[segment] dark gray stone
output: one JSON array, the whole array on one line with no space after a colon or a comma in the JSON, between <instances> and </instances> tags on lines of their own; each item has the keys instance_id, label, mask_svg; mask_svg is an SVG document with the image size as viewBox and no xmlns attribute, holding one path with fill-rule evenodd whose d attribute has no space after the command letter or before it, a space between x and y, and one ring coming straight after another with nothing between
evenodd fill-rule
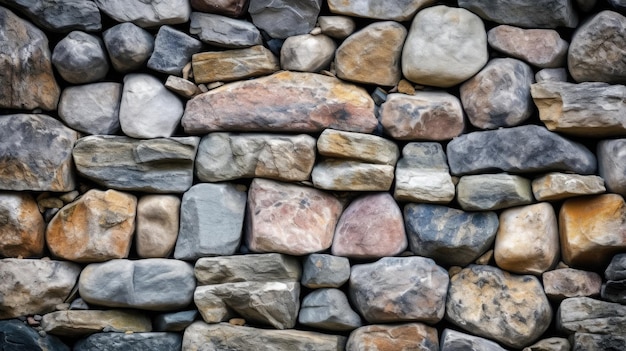
<instances>
[{"instance_id":1,"label":"dark gray stone","mask_svg":"<svg viewBox=\"0 0 626 351\"><path fill-rule=\"evenodd\" d=\"M52 62L55 67L63 79L70 83L77 84L82 84L97 81L105 77L108 72L109 68L106 51L103 42L99 37L79 31L73 31L60 41L55 47L52 54Z\"/></svg>"},{"instance_id":2,"label":"dark gray stone","mask_svg":"<svg viewBox=\"0 0 626 351\"><path fill-rule=\"evenodd\" d=\"M404 219L410 248L413 253L420 256L430 257L440 264L465 266L474 261L490 248L494 241L499 222L496 212L466 212L444 206L425 204L407 204L404 209Z\"/></svg>"},{"instance_id":3,"label":"dark gray stone","mask_svg":"<svg viewBox=\"0 0 626 351\"><path fill-rule=\"evenodd\" d=\"M143 351L147 350L156 351L180 351L182 346L182 335L177 333L151 332L149 333L96 333L78 341L74 346L73 351L99 351L103 350L112 351Z\"/></svg>"},{"instance_id":4,"label":"dark gray stone","mask_svg":"<svg viewBox=\"0 0 626 351\"><path fill-rule=\"evenodd\" d=\"M211 45L228 48L244 48L262 44L262 39L259 30L251 23L244 20L238 20L223 16L208 13L192 12L190 20L190 34L195 35L203 42Z\"/></svg>"},{"instance_id":5,"label":"dark gray stone","mask_svg":"<svg viewBox=\"0 0 626 351\"><path fill-rule=\"evenodd\" d=\"M260 282L277 281L292 282L299 281L302 274L299 260L295 257L274 253L267 254L252 254L231 256L203 257L197 260L194 268L194 272L198 285L206 285L227 283L234 282Z\"/></svg>"},{"instance_id":6,"label":"dark gray stone","mask_svg":"<svg viewBox=\"0 0 626 351\"><path fill-rule=\"evenodd\" d=\"M195 321L199 314L198 310L193 310L161 314L153 318L153 326L155 331L168 332L182 332L188 326Z\"/></svg>"},{"instance_id":7,"label":"dark gray stone","mask_svg":"<svg viewBox=\"0 0 626 351\"><path fill-rule=\"evenodd\" d=\"M56 32L68 32L72 30L94 31L98 31L102 28L100 12L94 2L90 0L0 0L0 4L7 5L17 9L23 13L39 26L44 29Z\"/></svg>"},{"instance_id":8,"label":"dark gray stone","mask_svg":"<svg viewBox=\"0 0 626 351\"><path fill-rule=\"evenodd\" d=\"M626 305L626 279L622 280L616 281L611 280L607 281L602 287L601 294L602 299L605 300L622 304L622 305Z\"/></svg>"},{"instance_id":9,"label":"dark gray stone","mask_svg":"<svg viewBox=\"0 0 626 351\"><path fill-rule=\"evenodd\" d=\"M192 55L201 51L203 47L202 42L188 35L169 26L161 26L157 34L154 45L154 49L147 63L147 67L156 71L178 76L182 76L182 70L187 63L191 61Z\"/></svg>"},{"instance_id":10,"label":"dark gray stone","mask_svg":"<svg viewBox=\"0 0 626 351\"><path fill-rule=\"evenodd\" d=\"M626 138L622 139L604 140L599 142L597 148L598 166L600 176L604 179L606 188L611 192L617 193L626 196L626 151Z\"/></svg>"},{"instance_id":11,"label":"dark gray stone","mask_svg":"<svg viewBox=\"0 0 626 351\"><path fill-rule=\"evenodd\" d=\"M596 158L587 148L582 145L566 139L555 133L549 132L546 128L534 125L527 125L517 127L500 129L491 131L475 132L462 135L452 140L447 147L448 162L452 173L456 175L472 174L495 171L501 171L517 173L534 172L559 171L573 172L579 174L594 174L596 167Z\"/></svg>"},{"instance_id":12,"label":"dark gray stone","mask_svg":"<svg viewBox=\"0 0 626 351\"><path fill-rule=\"evenodd\" d=\"M622 334L626 328L626 306L621 304L603 301L585 297L576 297L563 300L560 305L556 314L556 326L558 330L567 334L579 333L608 334Z\"/></svg>"},{"instance_id":13,"label":"dark gray stone","mask_svg":"<svg viewBox=\"0 0 626 351\"><path fill-rule=\"evenodd\" d=\"M610 4L615 8L618 10L622 11L626 10L626 1L624 0L608 0L609 4Z\"/></svg>"},{"instance_id":14,"label":"dark gray stone","mask_svg":"<svg viewBox=\"0 0 626 351\"><path fill-rule=\"evenodd\" d=\"M575 333L572 338L572 351L623 351L626 344L626 335L623 334L619 335L604 335L585 333Z\"/></svg>"},{"instance_id":15,"label":"dark gray stone","mask_svg":"<svg viewBox=\"0 0 626 351\"><path fill-rule=\"evenodd\" d=\"M303 264L303 271L301 284L309 288L338 288L348 281L350 274L350 263L348 258L344 257L335 256L327 254L310 254L305 260Z\"/></svg>"},{"instance_id":16,"label":"dark gray stone","mask_svg":"<svg viewBox=\"0 0 626 351\"><path fill-rule=\"evenodd\" d=\"M70 351L70 348L55 336L50 335L40 336L38 332L21 321L16 319L0 320L0 350L5 351Z\"/></svg>"},{"instance_id":17,"label":"dark gray stone","mask_svg":"<svg viewBox=\"0 0 626 351\"><path fill-rule=\"evenodd\" d=\"M333 288L326 288L322 289L317 289L305 296L301 303L298 320L302 324L311 327L333 331L346 331L356 329L362 325L361 318L351 307L346 296L341 290Z\"/></svg>"},{"instance_id":18,"label":"dark gray stone","mask_svg":"<svg viewBox=\"0 0 626 351\"><path fill-rule=\"evenodd\" d=\"M607 280L622 280L626 279L626 253L618 254L613 257L610 263L607 267L604 273Z\"/></svg>"},{"instance_id":19,"label":"dark gray stone","mask_svg":"<svg viewBox=\"0 0 626 351\"><path fill-rule=\"evenodd\" d=\"M250 0L248 11L252 18L254 25L263 30L273 38L283 39L291 36L303 34L310 32L315 26L322 4L322 0L279 0L269 2L265 0Z\"/></svg>"},{"instance_id":20,"label":"dark gray stone","mask_svg":"<svg viewBox=\"0 0 626 351\"><path fill-rule=\"evenodd\" d=\"M507 351L495 342L487 339L449 329L445 329L441 334L440 351Z\"/></svg>"},{"instance_id":21,"label":"dark gray stone","mask_svg":"<svg viewBox=\"0 0 626 351\"><path fill-rule=\"evenodd\" d=\"M125 22L117 25L103 32L103 40L108 52L108 54L114 69L119 72L127 72L138 69L149 59L154 49L154 37L148 32L140 27L129 22Z\"/></svg>"},{"instance_id":22,"label":"dark gray stone","mask_svg":"<svg viewBox=\"0 0 626 351\"><path fill-rule=\"evenodd\" d=\"M458 5L475 13L484 19L498 23L530 28L550 28L563 27L574 28L578 23L578 17L574 8L571 0L539 0L530 2L525 0L501 0L497 1L487 0L459 0Z\"/></svg>"}]
</instances>

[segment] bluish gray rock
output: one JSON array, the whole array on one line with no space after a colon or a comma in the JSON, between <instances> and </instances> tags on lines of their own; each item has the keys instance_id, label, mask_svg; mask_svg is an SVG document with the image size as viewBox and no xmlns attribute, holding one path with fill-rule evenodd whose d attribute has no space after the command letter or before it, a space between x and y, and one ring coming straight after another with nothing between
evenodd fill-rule
<instances>
[{"instance_id":1,"label":"bluish gray rock","mask_svg":"<svg viewBox=\"0 0 626 351\"><path fill-rule=\"evenodd\" d=\"M309 254L303 264L303 272L301 280L302 285L311 288L338 288L348 281L350 274L350 263L348 258L344 257L335 256L327 254Z\"/></svg>"},{"instance_id":2,"label":"bluish gray rock","mask_svg":"<svg viewBox=\"0 0 626 351\"><path fill-rule=\"evenodd\" d=\"M191 7L188 0L171 0L167 1L147 0L94 0L100 10L118 22L131 22L143 28L152 27L168 24L178 24L188 22L191 11Z\"/></svg>"},{"instance_id":3,"label":"bluish gray rock","mask_svg":"<svg viewBox=\"0 0 626 351\"><path fill-rule=\"evenodd\" d=\"M597 148L597 154L599 167L599 174L604 179L606 188L611 192L617 193L626 196L626 138L622 139L604 140L599 142Z\"/></svg>"},{"instance_id":4,"label":"bluish gray rock","mask_svg":"<svg viewBox=\"0 0 626 351\"><path fill-rule=\"evenodd\" d=\"M504 173L497 174L468 175L461 177L457 185L457 201L463 210L470 211L487 211L531 204L534 200L531 188L530 180L516 175L512 175Z\"/></svg>"},{"instance_id":5,"label":"bluish gray rock","mask_svg":"<svg viewBox=\"0 0 626 351\"><path fill-rule=\"evenodd\" d=\"M98 351L102 350L113 351L142 351L146 350L157 351L180 351L182 346L182 335L177 333L151 332L147 333L96 333L77 341L72 351Z\"/></svg>"},{"instance_id":6,"label":"bluish gray rock","mask_svg":"<svg viewBox=\"0 0 626 351\"><path fill-rule=\"evenodd\" d=\"M84 133L91 134L115 134L120 128L119 116L122 91L122 83L104 82L68 87L64 90L59 101L58 112L60 118L71 128Z\"/></svg>"},{"instance_id":7,"label":"bluish gray rock","mask_svg":"<svg viewBox=\"0 0 626 351\"><path fill-rule=\"evenodd\" d=\"M68 82L74 84L82 84L97 81L105 77L108 72L109 68L106 51L103 42L99 37L79 31L73 31L61 40L55 47L52 54L52 62L55 67L63 79Z\"/></svg>"},{"instance_id":8,"label":"bluish gray rock","mask_svg":"<svg viewBox=\"0 0 626 351\"><path fill-rule=\"evenodd\" d=\"M440 350L443 351L507 351L495 342L487 339L469 334L467 334L450 329L445 329L441 335Z\"/></svg>"},{"instance_id":9,"label":"bluish gray rock","mask_svg":"<svg viewBox=\"0 0 626 351\"><path fill-rule=\"evenodd\" d=\"M303 34L310 32L315 25L322 5L322 0L279 0L270 2L263 0L250 0L248 11L255 26L264 31L273 38L283 39L291 36Z\"/></svg>"},{"instance_id":10,"label":"bluish gray rock","mask_svg":"<svg viewBox=\"0 0 626 351\"><path fill-rule=\"evenodd\" d=\"M195 185L183 195L181 206L181 223L174 253L175 259L194 260L204 256L231 255L237 251L241 240L246 201L246 193L245 188L233 184L223 183L214 184L205 183Z\"/></svg>"},{"instance_id":11,"label":"bluish gray rock","mask_svg":"<svg viewBox=\"0 0 626 351\"><path fill-rule=\"evenodd\" d=\"M79 279L78 286L81 297L87 302L93 305L161 311L174 310L186 307L192 301L194 289L196 285L192 266L186 262L168 259L150 259L136 260L116 259L107 262L91 264L84 268Z\"/></svg>"},{"instance_id":12,"label":"bluish gray rock","mask_svg":"<svg viewBox=\"0 0 626 351\"><path fill-rule=\"evenodd\" d=\"M317 289L305 296L301 302L298 320L301 324L311 327L333 331L346 331L356 329L362 325L361 318L351 307L346 296L341 290L333 288L326 288L322 289Z\"/></svg>"},{"instance_id":13,"label":"bluish gray rock","mask_svg":"<svg viewBox=\"0 0 626 351\"><path fill-rule=\"evenodd\" d=\"M607 280L622 280L626 279L626 253L622 254L618 254L613 257L610 263L607 267L604 274Z\"/></svg>"},{"instance_id":14,"label":"bluish gray rock","mask_svg":"<svg viewBox=\"0 0 626 351\"><path fill-rule=\"evenodd\" d=\"M596 157L583 145L573 142L547 130L546 128L534 125L521 126L490 131L474 132L462 135L452 140L447 147L447 155L451 173L455 175L473 174L485 172L500 171L518 173L556 171L562 171L580 174L593 174L596 169Z\"/></svg>"},{"instance_id":15,"label":"bluish gray rock","mask_svg":"<svg viewBox=\"0 0 626 351\"><path fill-rule=\"evenodd\" d=\"M550 28L563 27L574 28L578 23L578 17L571 0L541 0L530 2L523 0L501 0L496 2L488 0L459 0L458 5L471 11L477 14L484 19L498 23L530 28Z\"/></svg>"},{"instance_id":16,"label":"bluish gray rock","mask_svg":"<svg viewBox=\"0 0 626 351\"><path fill-rule=\"evenodd\" d=\"M150 58L154 48L154 38L149 32L134 24L129 22L125 22L112 27L103 32L103 40L113 67L116 71L124 73L138 69Z\"/></svg>"},{"instance_id":17,"label":"bluish gray rock","mask_svg":"<svg viewBox=\"0 0 626 351\"><path fill-rule=\"evenodd\" d=\"M191 61L192 55L201 51L203 46L202 42L188 35L169 26L161 26L156 36L154 45L154 49L147 63L147 67L156 71L178 76L182 76L182 70L187 63Z\"/></svg>"},{"instance_id":18,"label":"bluish gray rock","mask_svg":"<svg viewBox=\"0 0 626 351\"><path fill-rule=\"evenodd\" d=\"M252 23L246 21L209 13L192 12L190 20L190 26L189 33L198 37L202 42L219 47L232 48L244 48L262 44L262 40L260 32Z\"/></svg>"},{"instance_id":19,"label":"bluish gray rock","mask_svg":"<svg viewBox=\"0 0 626 351\"><path fill-rule=\"evenodd\" d=\"M4 351L70 351L70 348L55 336L49 335L42 337L37 331L18 319L10 319L8 320L0 320L0 349Z\"/></svg>"},{"instance_id":20,"label":"bluish gray rock","mask_svg":"<svg viewBox=\"0 0 626 351\"><path fill-rule=\"evenodd\" d=\"M155 331L166 332L182 332L188 326L195 321L199 314L198 310L192 310L176 312L160 314L153 318L153 326Z\"/></svg>"},{"instance_id":21,"label":"bluish gray rock","mask_svg":"<svg viewBox=\"0 0 626 351\"><path fill-rule=\"evenodd\" d=\"M72 30L94 31L98 31L102 28L100 12L93 1L77 0L0 0L0 4L9 6L18 9L39 26L44 29L56 32L68 32Z\"/></svg>"},{"instance_id":22,"label":"bluish gray rock","mask_svg":"<svg viewBox=\"0 0 626 351\"><path fill-rule=\"evenodd\" d=\"M203 257L198 259L194 267L194 272L198 286L205 285L218 284L236 282L262 282L275 281L294 282L299 281L302 274L302 270L298 259L294 257L276 253L271 253L267 254L254 254L227 256Z\"/></svg>"},{"instance_id":23,"label":"bluish gray rock","mask_svg":"<svg viewBox=\"0 0 626 351\"><path fill-rule=\"evenodd\" d=\"M466 212L444 206L427 204L407 204L404 209L404 219L410 248L413 253L420 256L430 257L440 264L465 266L474 261L490 248L494 241L499 223L497 214L493 212Z\"/></svg>"}]
</instances>

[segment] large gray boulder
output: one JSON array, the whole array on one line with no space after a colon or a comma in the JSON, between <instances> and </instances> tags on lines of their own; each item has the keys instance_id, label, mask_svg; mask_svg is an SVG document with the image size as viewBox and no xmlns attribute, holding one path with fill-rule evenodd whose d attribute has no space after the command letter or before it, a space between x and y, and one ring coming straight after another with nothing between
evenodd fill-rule
<instances>
[{"instance_id":1,"label":"large gray boulder","mask_svg":"<svg viewBox=\"0 0 626 351\"><path fill-rule=\"evenodd\" d=\"M109 68L105 46L100 37L80 31L73 31L55 45L52 55L52 62L55 67L62 78L66 81L73 84L81 84L93 82L103 79L107 75Z\"/></svg>"},{"instance_id":2,"label":"large gray boulder","mask_svg":"<svg viewBox=\"0 0 626 351\"><path fill-rule=\"evenodd\" d=\"M9 6L17 9L23 13L39 26L46 30L57 32L68 32L72 30L94 31L98 31L102 28L100 12L93 1L75 0L0 0L0 4Z\"/></svg>"},{"instance_id":3,"label":"large gray boulder","mask_svg":"<svg viewBox=\"0 0 626 351\"><path fill-rule=\"evenodd\" d=\"M626 327L626 306L621 304L603 301L586 297L574 297L563 300L559 306L556 316L556 325L558 330L567 334L580 333L607 334L622 334Z\"/></svg>"},{"instance_id":4,"label":"large gray boulder","mask_svg":"<svg viewBox=\"0 0 626 351\"><path fill-rule=\"evenodd\" d=\"M410 20L419 10L435 2L434 0L390 0L386 1L366 0L347 1L335 0L329 0L328 5L332 13L340 14L350 16L369 18L381 20L393 20L399 22Z\"/></svg>"},{"instance_id":5,"label":"large gray boulder","mask_svg":"<svg viewBox=\"0 0 626 351\"><path fill-rule=\"evenodd\" d=\"M316 23L322 4L322 0L280 0L269 2L262 0L250 0L248 11L255 26L264 31L273 38L283 39L288 37L307 33L313 29Z\"/></svg>"}]
</instances>

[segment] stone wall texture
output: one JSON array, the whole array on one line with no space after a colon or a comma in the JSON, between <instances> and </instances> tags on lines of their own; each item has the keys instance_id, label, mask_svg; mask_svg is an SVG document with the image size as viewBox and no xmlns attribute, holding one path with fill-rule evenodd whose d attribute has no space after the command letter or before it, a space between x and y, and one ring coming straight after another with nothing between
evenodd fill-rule
<instances>
[{"instance_id":1,"label":"stone wall texture","mask_svg":"<svg viewBox=\"0 0 626 351\"><path fill-rule=\"evenodd\" d=\"M626 350L626 1L620 0L79 0L0 0L0 351L184 350L446 351L487 350L560 351Z\"/></svg>"}]
</instances>

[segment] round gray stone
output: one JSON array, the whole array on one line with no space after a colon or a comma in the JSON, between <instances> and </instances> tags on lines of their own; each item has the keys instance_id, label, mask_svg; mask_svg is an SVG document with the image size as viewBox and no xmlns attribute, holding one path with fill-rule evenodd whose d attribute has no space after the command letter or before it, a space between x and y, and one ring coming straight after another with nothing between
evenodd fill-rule
<instances>
[{"instance_id":1,"label":"round gray stone","mask_svg":"<svg viewBox=\"0 0 626 351\"><path fill-rule=\"evenodd\" d=\"M70 83L77 84L82 84L97 81L105 77L109 70L109 66L105 49L102 40L97 36L78 31L73 31L60 41L55 47L52 54L52 62L55 67L63 79Z\"/></svg>"},{"instance_id":2,"label":"round gray stone","mask_svg":"<svg viewBox=\"0 0 626 351\"><path fill-rule=\"evenodd\" d=\"M116 71L124 73L141 68L144 63L150 58L154 48L154 38L149 32L129 22L125 22L117 25L103 32L103 40L113 67Z\"/></svg>"}]
</instances>

